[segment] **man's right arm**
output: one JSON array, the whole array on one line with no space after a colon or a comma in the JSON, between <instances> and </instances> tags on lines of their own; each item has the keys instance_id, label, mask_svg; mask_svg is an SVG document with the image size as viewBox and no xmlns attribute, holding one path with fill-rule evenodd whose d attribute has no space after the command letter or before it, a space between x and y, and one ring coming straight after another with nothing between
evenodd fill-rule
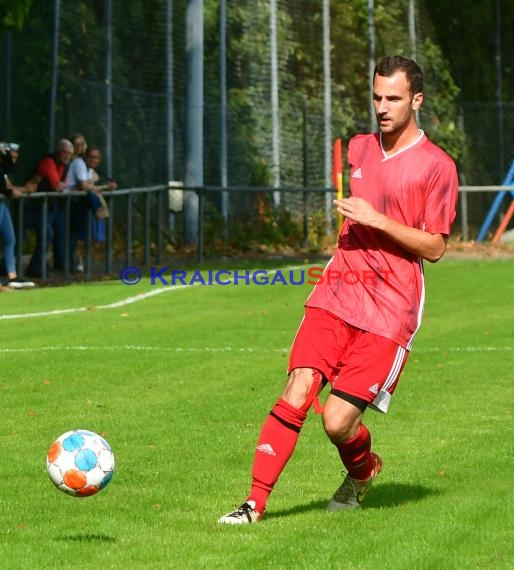
<instances>
[{"instance_id":1,"label":"man's right arm","mask_svg":"<svg viewBox=\"0 0 514 570\"><path fill-rule=\"evenodd\" d=\"M438 262L446 251L447 237L440 233L432 233L416 228L405 225L376 210L371 204L362 198L353 196L342 200L333 200L338 212L347 218L365 226L379 230L407 251L432 263Z\"/></svg>"}]
</instances>

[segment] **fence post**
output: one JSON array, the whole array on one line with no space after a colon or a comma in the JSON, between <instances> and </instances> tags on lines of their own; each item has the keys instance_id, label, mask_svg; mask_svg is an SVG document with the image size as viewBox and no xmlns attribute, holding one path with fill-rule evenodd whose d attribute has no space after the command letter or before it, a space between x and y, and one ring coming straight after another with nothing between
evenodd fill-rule
<instances>
[{"instance_id":1,"label":"fence post","mask_svg":"<svg viewBox=\"0 0 514 570\"><path fill-rule=\"evenodd\" d=\"M164 189L157 192L157 223L156 252L156 264L159 265L161 264L162 255L163 251L163 216L167 215L169 211L168 202L168 190Z\"/></svg>"},{"instance_id":2,"label":"fence post","mask_svg":"<svg viewBox=\"0 0 514 570\"><path fill-rule=\"evenodd\" d=\"M204 9L203 0L188 0L186 12L186 90L187 94L186 103L186 130L185 187L198 187L203 185L203 142L204 84ZM198 194L193 190L184 192L185 242L198 246L195 242L198 234L198 221L199 213Z\"/></svg>"},{"instance_id":3,"label":"fence post","mask_svg":"<svg viewBox=\"0 0 514 570\"><path fill-rule=\"evenodd\" d=\"M113 255L112 251L113 245L113 228L114 206L114 201L112 191L108 197L109 216L106 220L106 271L109 276L113 269Z\"/></svg>"},{"instance_id":4,"label":"fence post","mask_svg":"<svg viewBox=\"0 0 514 570\"><path fill-rule=\"evenodd\" d=\"M469 239L468 211L467 191L462 191L461 200L460 199L461 207L461 217L462 233L462 237L463 241L468 241Z\"/></svg>"},{"instance_id":5,"label":"fence post","mask_svg":"<svg viewBox=\"0 0 514 570\"><path fill-rule=\"evenodd\" d=\"M302 144L303 166L303 187L308 188L308 156L307 133L307 98L304 96L303 103L303 115ZM308 248L308 193L305 189L302 193L303 201L303 244L304 248Z\"/></svg>"},{"instance_id":6,"label":"fence post","mask_svg":"<svg viewBox=\"0 0 514 570\"><path fill-rule=\"evenodd\" d=\"M92 249L92 232L93 216L92 212L88 207L87 212L87 228L85 244L85 275L88 280L91 276L92 266L93 262Z\"/></svg>"},{"instance_id":7,"label":"fence post","mask_svg":"<svg viewBox=\"0 0 514 570\"><path fill-rule=\"evenodd\" d=\"M198 196L199 209L198 226L197 260L200 264L204 259L204 212L205 192L205 188L203 187L201 188L197 188L196 192Z\"/></svg>"},{"instance_id":8,"label":"fence post","mask_svg":"<svg viewBox=\"0 0 514 570\"><path fill-rule=\"evenodd\" d=\"M53 150L55 135L56 110L58 82L59 52L60 18L60 0L54 0L53 6L54 10L53 27L53 39L52 56L51 79L50 98L49 119L49 138L48 142L49 146L49 150Z\"/></svg>"},{"instance_id":9,"label":"fence post","mask_svg":"<svg viewBox=\"0 0 514 570\"><path fill-rule=\"evenodd\" d=\"M46 195L43 199L43 202L41 216L41 245L42 251L40 261L40 273L43 279L47 279L47 268L46 259L48 244L47 236L48 214L48 199Z\"/></svg>"},{"instance_id":10,"label":"fence post","mask_svg":"<svg viewBox=\"0 0 514 570\"><path fill-rule=\"evenodd\" d=\"M144 260L143 262L145 267L148 266L149 261L150 245L150 210L151 204L150 202L151 196L149 192L146 192L145 195L144 224ZM157 214L160 216L160 210Z\"/></svg>"},{"instance_id":11,"label":"fence post","mask_svg":"<svg viewBox=\"0 0 514 570\"><path fill-rule=\"evenodd\" d=\"M17 221L16 244L16 266L17 274L21 277L23 277L23 266L22 262L23 248L23 230L24 226L23 213L25 200L23 196L18 200L17 209Z\"/></svg>"},{"instance_id":12,"label":"fence post","mask_svg":"<svg viewBox=\"0 0 514 570\"><path fill-rule=\"evenodd\" d=\"M331 23L330 16L330 4L329 0L323 0L323 79L324 93L323 97L324 111L324 159L325 163L324 174L324 183L325 187L329 187L331 183L332 163L332 96L331 92L332 84L330 53L330 27ZM332 210L333 208L330 196L325 193L324 198L325 221L326 225L325 230L326 235L330 234L331 230Z\"/></svg>"},{"instance_id":13,"label":"fence post","mask_svg":"<svg viewBox=\"0 0 514 570\"><path fill-rule=\"evenodd\" d=\"M131 265L132 259L131 251L132 247L132 194L128 192L126 202L126 228L125 251L125 266L127 267Z\"/></svg>"},{"instance_id":14,"label":"fence post","mask_svg":"<svg viewBox=\"0 0 514 570\"><path fill-rule=\"evenodd\" d=\"M70 251L71 229L71 198L68 194L64 199L65 200L64 207L64 213L65 217L64 228L65 241L64 246L64 256L63 265L64 275L67 279L70 275ZM57 207L60 208L61 203L59 200Z\"/></svg>"}]
</instances>

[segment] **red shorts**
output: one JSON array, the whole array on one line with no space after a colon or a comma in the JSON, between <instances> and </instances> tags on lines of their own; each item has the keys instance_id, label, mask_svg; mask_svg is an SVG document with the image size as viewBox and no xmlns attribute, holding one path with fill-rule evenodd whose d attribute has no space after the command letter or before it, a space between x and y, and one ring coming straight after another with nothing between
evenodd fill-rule
<instances>
[{"instance_id":1,"label":"red shorts","mask_svg":"<svg viewBox=\"0 0 514 570\"><path fill-rule=\"evenodd\" d=\"M399 377L407 360L408 351L391 340L355 327L324 310L307 307L293 344L289 358L288 373L297 368L311 368L319 370L332 386L331 392L342 397L349 395L365 401L371 407L382 412L387 412L391 397L397 385Z\"/></svg>"}]
</instances>

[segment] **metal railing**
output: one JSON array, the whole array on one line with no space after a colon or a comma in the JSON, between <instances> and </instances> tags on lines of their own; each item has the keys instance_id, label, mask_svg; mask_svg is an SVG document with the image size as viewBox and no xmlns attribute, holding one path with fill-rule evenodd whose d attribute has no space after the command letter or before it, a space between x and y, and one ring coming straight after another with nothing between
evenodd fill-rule
<instances>
[{"instance_id":1,"label":"metal railing","mask_svg":"<svg viewBox=\"0 0 514 570\"><path fill-rule=\"evenodd\" d=\"M124 189L102 192L111 213L105 220L105 238L104 259L100 261L101 271L109 275L114 271L114 238L116 233L116 246L121 245L123 250L120 255L125 266L130 266L133 261L133 247L136 242L142 246L142 256L139 261L146 267L151 263L161 264L166 245L171 241L169 222L171 203L170 191L194 192L198 198L197 244L194 249L198 263L204 260L205 252L204 235L212 220L206 210L207 201L222 195L237 195L271 194L277 192L277 188L263 187L183 187L175 185L157 185L148 187ZM65 225L64 262L64 278L70 277L72 270L70 266L70 236L71 226L70 211L73 200L84 199L84 192L57 193L53 192L38 192L33 194L25 194L19 199L13 200L11 208L14 216L16 235L16 262L18 274L23 276L23 253L26 248L26 232L31 229L25 222L26 205L39 200L40 227L45 228L47 224L49 203L59 200L64 202ZM333 188L305 187L289 187L278 190L282 196L289 195L294 202L295 219L303 232L304 247L307 242L308 224L313 212L318 210L326 195L335 193ZM468 194L485 193L514 192L514 186L460 186L460 219L463 241L469 240L470 229L468 219ZM91 277L93 270L93 212L87 209L87 230L84 242L84 273L86 280ZM42 255L40 271L42 279L47 278L46 255ZM42 248L45 253L49 247L46 231L41 234ZM312 202L314 196L318 196L318 204L314 208ZM177 212L174 216L181 216L184 212ZM230 227L230 219L225 222ZM221 238L226 240L226 233Z\"/></svg>"},{"instance_id":2,"label":"metal railing","mask_svg":"<svg viewBox=\"0 0 514 570\"><path fill-rule=\"evenodd\" d=\"M461 223L462 237L463 241L467 241L470 239L469 234L469 216L468 193L489 192L495 193L506 192L514 192L514 186L510 185L502 186L503 185L480 186L469 186L465 185L459 187L461 215Z\"/></svg>"},{"instance_id":3,"label":"metal railing","mask_svg":"<svg viewBox=\"0 0 514 570\"><path fill-rule=\"evenodd\" d=\"M141 188L133 188L102 192L109 209L109 217L105 219L105 250L104 271L108 274L113 273L113 245L114 229L117 224L121 231L123 246L123 254L125 266L131 265L134 236L133 216L136 196L144 195L143 208L137 207L138 213L142 218L143 264L148 265L150 261L151 245L151 230L154 230L155 256L155 263L160 264L163 251L164 237L164 223L162 213L167 210L167 186L153 186ZM73 191L68 193L48 192L38 192L31 194L25 194L20 198L13 201L14 205L12 209L15 218L16 244L16 264L18 275L23 276L23 254L26 238L26 232L34 228L34 224L25 224L26 205L40 202L37 213L39 218L36 222L40 227L41 248L43 252L40 262L39 272L43 280L47 278L46 252L49 246L47 229L49 204L54 204L56 200L64 202L64 249L63 270L65 279L71 275L70 258L70 240L71 224L70 213L73 200L86 200L84 192ZM93 235L93 212L87 208L87 230L84 242L84 276L89 279L92 273ZM120 215L120 201L123 208Z\"/></svg>"}]
</instances>

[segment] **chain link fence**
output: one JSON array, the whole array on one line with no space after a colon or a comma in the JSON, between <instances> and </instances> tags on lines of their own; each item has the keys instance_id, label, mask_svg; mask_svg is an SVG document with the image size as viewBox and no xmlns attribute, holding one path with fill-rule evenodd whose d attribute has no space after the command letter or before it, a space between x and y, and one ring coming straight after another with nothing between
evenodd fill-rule
<instances>
[{"instance_id":1,"label":"chain link fence","mask_svg":"<svg viewBox=\"0 0 514 570\"><path fill-rule=\"evenodd\" d=\"M10 80L9 130L22 144L20 179L49 147L48 125L52 122L56 139L78 131L104 150L104 170L125 188L165 183L169 180L184 181L187 167L186 134L187 69L186 0L133 2L118 0L91 0L87 2L56 2L36 3L24 31L13 33L10 39ZM393 52L414 55L426 72L427 103L420 117L421 125L435 142L445 145L447 133L453 129L462 184L475 185L500 184L514 157L514 103L499 104L462 102L451 117L441 115L452 112L437 108L441 89L438 68L442 57L434 47L436 38L423 1L395 0L375 1L374 19L382 24L369 29L368 1L353 2L351 11L343 3L330 2L330 36L331 118L327 127L323 58L324 0L276 0L276 21L279 139L279 188L313 186L321 190L309 197L309 207L315 227L328 225L322 215L327 179L325 138L328 127L331 139L341 136L345 139L370 127L368 71L370 58ZM277 166L274 162L272 44L270 0L204 0L204 106L202 116L204 185L214 187L268 187L277 185ZM279 212L273 212L272 192L230 192L229 222L235 227L244 215L260 228L262 221L278 218L303 232L303 195L299 192L284 192ZM494 196L474 193L467 202L471 235L483 219ZM215 231L227 231L222 209L223 192L213 192L206 203ZM55 106L48 110L52 37L59 47ZM46 90L30 83L29 52L34 64L46 69ZM169 240L180 246L181 213L169 225L174 228ZM36 57L31 37L47 38ZM226 165L222 155L222 128L227 132ZM26 119L31 105L34 124L28 125ZM222 102L223 84L227 94L225 113ZM370 39L373 32L375 53L370 55ZM11 95L23 92L25 104ZM334 215L329 221L331 231L336 227ZM225 21L221 20L221 4L225 7ZM223 29L226 36L225 49L221 41ZM223 56L228 65L223 78Z\"/></svg>"}]
</instances>

